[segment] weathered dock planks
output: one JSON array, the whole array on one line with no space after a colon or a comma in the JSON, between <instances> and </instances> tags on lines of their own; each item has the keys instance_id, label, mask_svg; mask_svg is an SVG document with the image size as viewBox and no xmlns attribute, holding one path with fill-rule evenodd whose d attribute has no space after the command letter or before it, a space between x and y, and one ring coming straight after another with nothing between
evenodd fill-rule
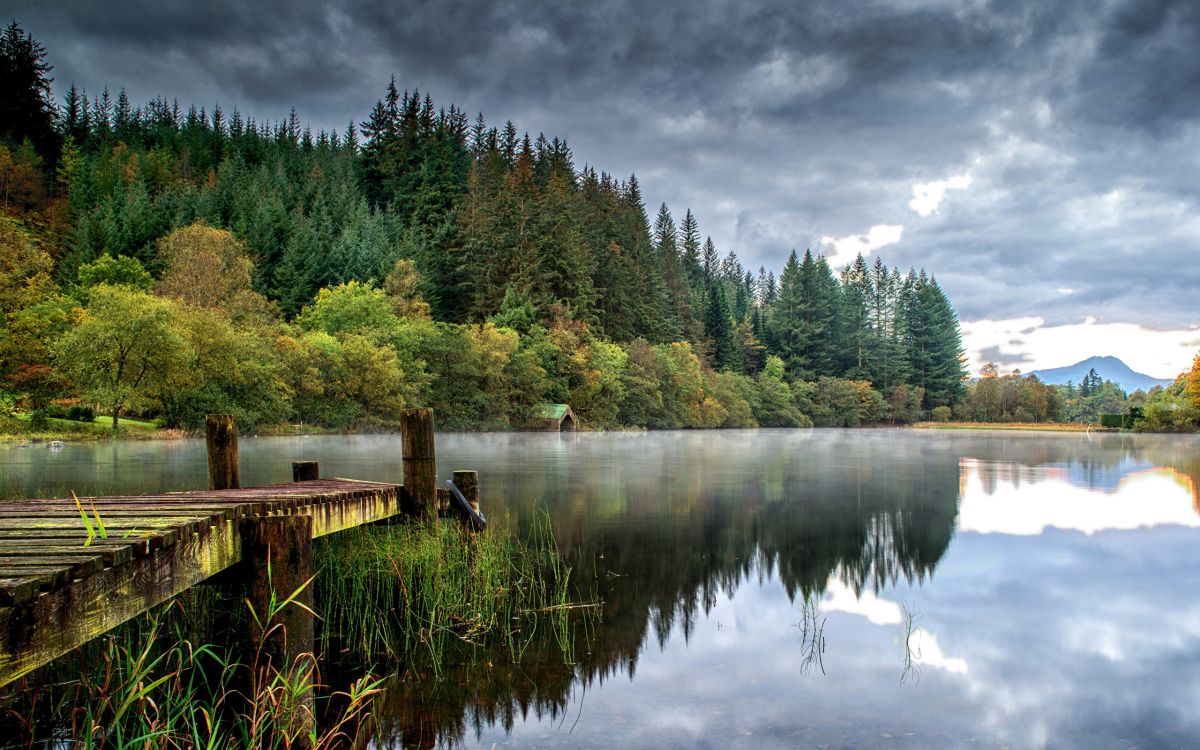
<instances>
[{"instance_id":1,"label":"weathered dock planks","mask_svg":"<svg viewBox=\"0 0 1200 750\"><path fill-rule=\"evenodd\" d=\"M251 488L79 499L94 527L103 522L108 538L90 537L73 498L0 502L0 686L10 682L242 560L245 522L298 515L310 518L312 538L396 516L409 501L403 485L344 479L316 479L308 481Z\"/></svg>"}]
</instances>

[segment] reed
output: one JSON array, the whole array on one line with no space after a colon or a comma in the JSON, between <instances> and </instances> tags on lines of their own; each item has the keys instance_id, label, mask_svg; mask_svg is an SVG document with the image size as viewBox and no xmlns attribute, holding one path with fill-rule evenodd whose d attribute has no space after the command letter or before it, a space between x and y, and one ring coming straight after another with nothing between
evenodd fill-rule
<instances>
[{"instance_id":1,"label":"reed","mask_svg":"<svg viewBox=\"0 0 1200 750\"><path fill-rule=\"evenodd\" d=\"M555 647L566 664L574 663L579 635L589 641L599 608L579 595L570 567L557 547L547 514L541 513L525 539L514 538L502 525L476 535L453 523L435 521L348 530L314 545L314 595L320 631L317 651L356 658L358 679L336 693L323 684L318 654L300 654L293 663L275 666L258 650L247 655L241 641L248 629L257 626L264 642L280 609L300 605L296 592L277 592L263 612L255 612L219 587L195 587L0 692L0 749L37 747L126 748L178 750L309 747L324 750L353 746L370 732L373 706L382 683L371 676L372 667L429 665L439 676L450 651L472 662L476 645L488 644L488 653L507 649L515 664L530 645ZM81 523L99 538L102 519L81 500Z\"/></svg>"},{"instance_id":2,"label":"reed","mask_svg":"<svg viewBox=\"0 0 1200 750\"><path fill-rule=\"evenodd\" d=\"M594 603L582 601L572 579L572 570L558 550L547 514L541 513L524 541L506 532L503 524L475 534L456 524L433 520L401 525L350 530L314 548L314 568L317 572L317 598L324 616L321 639L323 646L349 652L366 661L410 659L422 651L438 670L451 642L478 643L487 638L505 639L516 654L526 646L539 627L548 623L565 657L572 661L574 646L570 619L581 612L596 613Z\"/></svg>"},{"instance_id":3,"label":"reed","mask_svg":"<svg viewBox=\"0 0 1200 750\"><path fill-rule=\"evenodd\" d=\"M342 710L324 727L316 727L311 690L321 682L313 654L299 655L294 664L278 670L255 655L245 664L231 657L234 649L196 641L196 625L210 613L191 611L181 598L154 609L90 645L79 658L6 688L0 695L0 713L8 715L0 725L0 748L76 747L100 750L231 750L249 747L276 750L299 747L327 750L349 746L367 721L380 683L367 675L328 699L337 700ZM267 622L275 611L250 615ZM278 608L295 604L289 599L278 599Z\"/></svg>"}]
</instances>

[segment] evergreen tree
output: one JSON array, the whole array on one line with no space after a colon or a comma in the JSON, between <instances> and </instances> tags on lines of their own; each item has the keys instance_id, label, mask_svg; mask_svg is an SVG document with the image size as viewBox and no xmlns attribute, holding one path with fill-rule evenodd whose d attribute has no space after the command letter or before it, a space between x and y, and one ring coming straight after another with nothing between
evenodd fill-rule
<instances>
[{"instance_id":1,"label":"evergreen tree","mask_svg":"<svg viewBox=\"0 0 1200 750\"><path fill-rule=\"evenodd\" d=\"M922 271L918 276L911 271L904 283L903 300L904 319L908 365L910 370L909 384L923 388L925 393L924 407L928 409L953 404L962 393L965 374L963 351L957 317L947 298L935 281Z\"/></svg>"},{"instance_id":2,"label":"evergreen tree","mask_svg":"<svg viewBox=\"0 0 1200 750\"><path fill-rule=\"evenodd\" d=\"M704 289L705 283L705 273L701 247L698 223L689 207L680 228L681 251L681 260L688 284L694 293Z\"/></svg>"},{"instance_id":3,"label":"evergreen tree","mask_svg":"<svg viewBox=\"0 0 1200 750\"><path fill-rule=\"evenodd\" d=\"M771 315L768 323L770 340L784 364L786 371L793 377L800 379L809 374L805 352L808 345L808 328L805 323L806 306L803 292L800 262L796 252L792 250L783 269L780 279L778 299L771 309Z\"/></svg>"},{"instance_id":4,"label":"evergreen tree","mask_svg":"<svg viewBox=\"0 0 1200 750\"><path fill-rule=\"evenodd\" d=\"M720 261L714 244L710 236L706 238L703 248L702 261L705 283L710 284L716 279L720 271Z\"/></svg>"},{"instance_id":5,"label":"evergreen tree","mask_svg":"<svg viewBox=\"0 0 1200 750\"><path fill-rule=\"evenodd\" d=\"M843 344L841 354L841 369L850 379L867 379L871 377L870 364L873 336L871 328L871 302L873 295L872 276L864 258L860 253L853 262L842 271L842 293L841 316L843 324Z\"/></svg>"},{"instance_id":6,"label":"evergreen tree","mask_svg":"<svg viewBox=\"0 0 1200 750\"><path fill-rule=\"evenodd\" d=\"M51 67L46 61L46 49L13 20L0 35L0 139L18 147L27 138L43 158L50 162L58 157L59 139L55 127L55 108L51 94Z\"/></svg>"},{"instance_id":7,"label":"evergreen tree","mask_svg":"<svg viewBox=\"0 0 1200 750\"><path fill-rule=\"evenodd\" d=\"M656 217L654 227L654 240L662 271L663 280L669 302L666 334L669 340L677 340L681 338L691 318L690 293L688 282L681 260L677 243L677 231L672 217L665 203L663 203Z\"/></svg>"},{"instance_id":8,"label":"evergreen tree","mask_svg":"<svg viewBox=\"0 0 1200 750\"><path fill-rule=\"evenodd\" d=\"M803 355L807 372L815 376L832 375L836 369L838 340L838 318L840 306L840 289L824 256L814 258L810 250L806 250L800 271L802 296L804 301L803 314L807 342Z\"/></svg>"},{"instance_id":9,"label":"evergreen tree","mask_svg":"<svg viewBox=\"0 0 1200 750\"><path fill-rule=\"evenodd\" d=\"M709 286L704 318L704 334L709 347L710 357L710 365L715 369L721 371L736 371L739 367L739 359L734 338L733 325L724 289L718 284L714 283Z\"/></svg>"}]
</instances>

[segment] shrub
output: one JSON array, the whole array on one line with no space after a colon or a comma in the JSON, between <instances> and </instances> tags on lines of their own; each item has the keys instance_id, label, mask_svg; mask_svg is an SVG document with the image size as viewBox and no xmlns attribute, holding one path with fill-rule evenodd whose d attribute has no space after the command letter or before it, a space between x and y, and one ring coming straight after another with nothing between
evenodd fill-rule
<instances>
[{"instance_id":1,"label":"shrub","mask_svg":"<svg viewBox=\"0 0 1200 750\"><path fill-rule=\"evenodd\" d=\"M948 422L951 416L951 409L947 406L939 406L931 409L930 416L933 422Z\"/></svg>"},{"instance_id":2,"label":"shrub","mask_svg":"<svg viewBox=\"0 0 1200 750\"><path fill-rule=\"evenodd\" d=\"M96 414L92 406L79 405L77 404L68 408L66 412L65 418L69 420L89 423L95 421Z\"/></svg>"}]
</instances>

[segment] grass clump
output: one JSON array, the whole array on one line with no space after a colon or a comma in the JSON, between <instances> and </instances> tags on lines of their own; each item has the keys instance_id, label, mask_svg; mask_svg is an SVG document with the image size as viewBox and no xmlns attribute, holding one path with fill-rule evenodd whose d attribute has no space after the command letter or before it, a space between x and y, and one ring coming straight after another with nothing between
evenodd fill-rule
<instances>
[{"instance_id":1,"label":"grass clump","mask_svg":"<svg viewBox=\"0 0 1200 750\"><path fill-rule=\"evenodd\" d=\"M545 620L565 637L558 639L567 659L574 653L566 621L573 609L593 610L592 603L578 603L570 569L559 552L547 516L542 513L524 541L495 526L484 533L472 533L456 523L429 521L390 526L350 530L315 548L314 570L318 572L317 596L324 615L323 640L337 639L339 647L369 662L384 656L397 661L424 650L437 667L451 642L481 643L485 639L505 639L516 649Z\"/></svg>"},{"instance_id":2,"label":"grass clump","mask_svg":"<svg viewBox=\"0 0 1200 750\"><path fill-rule=\"evenodd\" d=\"M217 604L211 592L199 592L161 605L42 671L0 690L0 748L67 747L124 750L231 750L254 747L263 750L284 750L295 747L329 750L350 746L367 724L379 683L367 674L346 689L322 698L338 708L322 727L315 722L313 690L320 687L321 678L314 654L298 654L294 663L280 670L257 654L246 662L237 661L238 646L210 644L200 632L210 630L216 618L215 611L193 611L193 605ZM292 601L280 599L281 608Z\"/></svg>"}]
</instances>

